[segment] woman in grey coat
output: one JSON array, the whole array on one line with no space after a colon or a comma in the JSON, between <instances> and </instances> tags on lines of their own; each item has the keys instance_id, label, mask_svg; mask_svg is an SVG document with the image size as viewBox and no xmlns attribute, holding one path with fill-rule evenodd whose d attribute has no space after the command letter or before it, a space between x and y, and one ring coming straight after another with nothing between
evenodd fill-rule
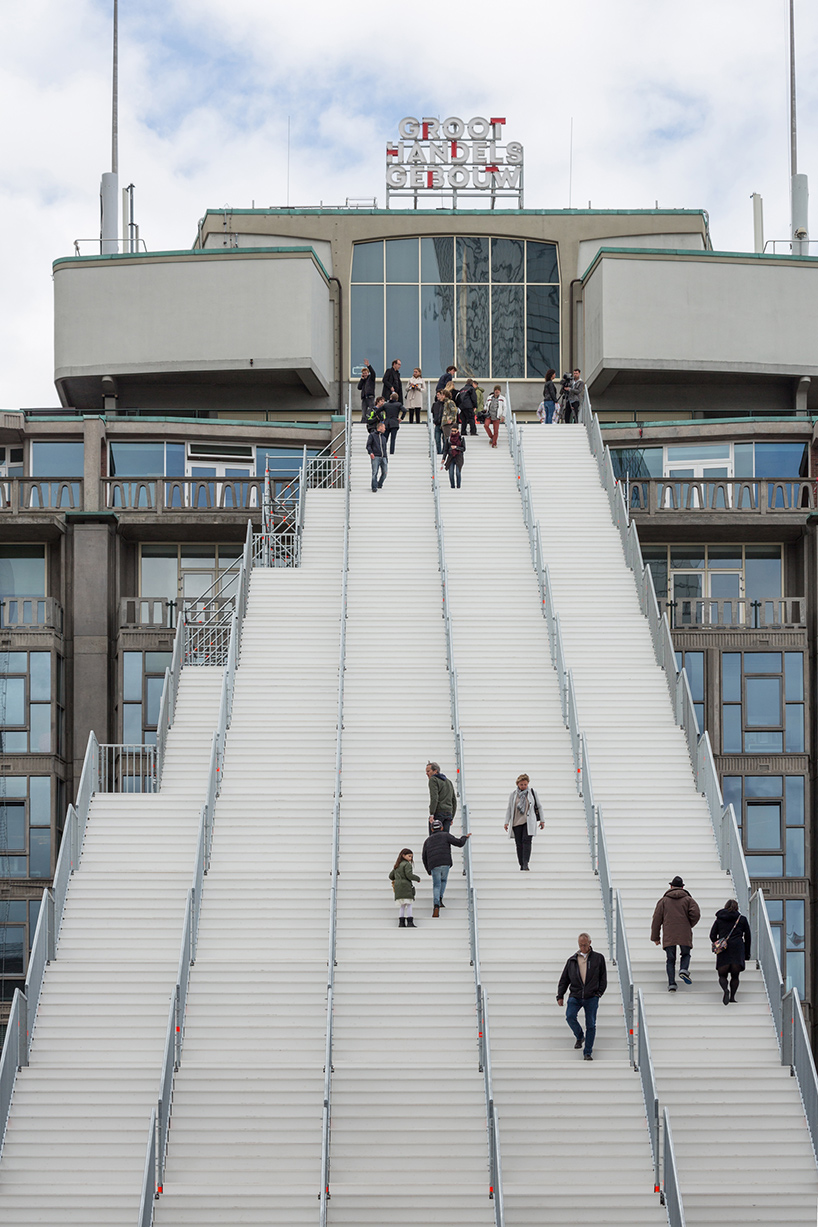
<instances>
[{"instance_id":1,"label":"woman in grey coat","mask_svg":"<svg viewBox=\"0 0 818 1227\"><path fill-rule=\"evenodd\" d=\"M504 828L515 841L520 871L529 871L532 841L539 823L539 830L544 829L543 811L537 795L530 783L527 773L517 777L516 786L509 799L506 814Z\"/></svg>"}]
</instances>

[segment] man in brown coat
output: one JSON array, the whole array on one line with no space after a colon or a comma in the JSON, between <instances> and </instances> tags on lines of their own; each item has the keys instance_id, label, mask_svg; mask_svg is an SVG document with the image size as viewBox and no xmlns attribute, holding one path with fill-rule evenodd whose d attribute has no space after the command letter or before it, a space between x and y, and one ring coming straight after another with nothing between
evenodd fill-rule
<instances>
[{"instance_id":1,"label":"man in brown coat","mask_svg":"<svg viewBox=\"0 0 818 1227\"><path fill-rule=\"evenodd\" d=\"M698 905L684 886L683 878L675 876L670 883L670 888L657 903L652 919L651 938L655 945L662 945L665 951L669 993L677 991L675 974L676 968L676 946L680 947L680 978L688 985L692 983L689 971L690 958L693 941L692 930L699 920L701 913Z\"/></svg>"}]
</instances>

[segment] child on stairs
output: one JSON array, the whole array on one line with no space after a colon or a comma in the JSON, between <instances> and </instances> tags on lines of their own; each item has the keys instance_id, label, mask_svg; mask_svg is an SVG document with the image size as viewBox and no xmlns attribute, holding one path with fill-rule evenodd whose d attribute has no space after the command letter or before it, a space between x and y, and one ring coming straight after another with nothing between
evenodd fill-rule
<instances>
[{"instance_id":1,"label":"child on stairs","mask_svg":"<svg viewBox=\"0 0 818 1227\"><path fill-rule=\"evenodd\" d=\"M415 888L413 883L421 880L413 871L413 851L403 847L388 878L393 882L395 904L399 907L399 927L415 927L412 914L412 902L415 896Z\"/></svg>"}]
</instances>

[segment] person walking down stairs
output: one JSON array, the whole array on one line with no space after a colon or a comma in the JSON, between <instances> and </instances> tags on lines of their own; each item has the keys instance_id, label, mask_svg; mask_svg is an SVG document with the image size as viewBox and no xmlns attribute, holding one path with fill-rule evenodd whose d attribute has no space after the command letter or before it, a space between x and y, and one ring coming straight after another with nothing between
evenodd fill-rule
<instances>
[{"instance_id":1,"label":"person walking down stairs","mask_svg":"<svg viewBox=\"0 0 818 1227\"><path fill-rule=\"evenodd\" d=\"M423 864L428 874L432 877L433 889L433 918L439 918L439 908L444 907L443 901L449 870L452 866L451 846L462 847L471 836L467 834L461 837L454 836L444 831L442 822L435 818L431 823L431 833L424 843L422 851Z\"/></svg>"},{"instance_id":2,"label":"person walking down stairs","mask_svg":"<svg viewBox=\"0 0 818 1227\"><path fill-rule=\"evenodd\" d=\"M370 457L372 474L371 479L371 490L376 493L382 487L387 475L388 465L387 443L385 432L385 423L382 421L377 424L376 430L368 435L366 449Z\"/></svg>"},{"instance_id":3,"label":"person walking down stairs","mask_svg":"<svg viewBox=\"0 0 818 1227\"><path fill-rule=\"evenodd\" d=\"M414 927L412 904L415 897L415 890L414 883L421 881L420 877L413 872L413 853L411 849L403 848L399 854L394 866L388 875L393 884L394 898L395 903L399 908L399 927Z\"/></svg>"},{"instance_id":4,"label":"person walking down stairs","mask_svg":"<svg viewBox=\"0 0 818 1227\"><path fill-rule=\"evenodd\" d=\"M740 913L738 902L734 899L728 899L723 909L716 911L716 918L710 932L710 938L716 958L716 968L720 986L723 991L723 1001L725 1005L735 1001L739 984L740 974L745 969L745 960L750 958L751 950L751 930L747 919Z\"/></svg>"},{"instance_id":5,"label":"person walking down stairs","mask_svg":"<svg viewBox=\"0 0 818 1227\"><path fill-rule=\"evenodd\" d=\"M571 990L566 1008L566 1022L576 1038L575 1049L583 1048L584 1061L591 1061L596 1031L596 1021L600 999L607 989L607 970L604 956L593 950L590 935L582 932L578 937L578 951L568 958L559 981L557 993L557 1005L563 1007L566 988ZM580 1010L584 1011L585 1031L580 1025L577 1017Z\"/></svg>"},{"instance_id":6,"label":"person walking down stairs","mask_svg":"<svg viewBox=\"0 0 818 1227\"><path fill-rule=\"evenodd\" d=\"M509 798L505 819L504 828L515 841L519 866L521 871L529 870L532 842L538 826L541 831L545 827L539 798L530 783L528 774L517 776L516 787Z\"/></svg>"},{"instance_id":7,"label":"person walking down stairs","mask_svg":"<svg viewBox=\"0 0 818 1227\"><path fill-rule=\"evenodd\" d=\"M651 939L658 947L661 943L665 951L669 993L677 991L676 978L676 946L680 948L680 978L688 985L692 983L689 968L693 939L692 930L699 921L701 914L699 906L686 889L682 878L677 874L670 883L670 888L657 903L652 918Z\"/></svg>"}]
</instances>

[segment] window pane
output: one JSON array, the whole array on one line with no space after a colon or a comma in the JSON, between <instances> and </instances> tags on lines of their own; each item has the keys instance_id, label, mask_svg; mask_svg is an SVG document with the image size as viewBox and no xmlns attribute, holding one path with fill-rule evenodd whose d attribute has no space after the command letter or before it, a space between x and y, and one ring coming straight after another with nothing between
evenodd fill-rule
<instances>
[{"instance_id":1,"label":"window pane","mask_svg":"<svg viewBox=\"0 0 818 1227\"><path fill-rule=\"evenodd\" d=\"M725 806L732 804L734 808L738 824L741 825L742 812L741 808L742 800L742 777L738 776L724 776L721 782L723 799Z\"/></svg>"},{"instance_id":2,"label":"window pane","mask_svg":"<svg viewBox=\"0 0 818 1227\"><path fill-rule=\"evenodd\" d=\"M659 478L663 476L663 448L612 448L611 453L614 476L621 481L628 477L635 479ZM666 557L666 547L647 546L642 544L643 558L647 557L647 550L661 551L662 556Z\"/></svg>"},{"instance_id":3,"label":"window pane","mask_svg":"<svg viewBox=\"0 0 818 1227\"><path fill-rule=\"evenodd\" d=\"M0 923L14 923L25 924L26 920L26 900L10 900L4 899L0 904Z\"/></svg>"},{"instance_id":4,"label":"window pane","mask_svg":"<svg viewBox=\"0 0 818 1227\"><path fill-rule=\"evenodd\" d=\"M26 753L28 750L28 733L24 731L13 732L3 731L0 734L0 750L4 753Z\"/></svg>"},{"instance_id":5,"label":"window pane","mask_svg":"<svg viewBox=\"0 0 818 1227\"><path fill-rule=\"evenodd\" d=\"M786 948L803 949L805 944L805 904L803 900L788 900L786 904Z\"/></svg>"},{"instance_id":6,"label":"window pane","mask_svg":"<svg viewBox=\"0 0 818 1227\"><path fill-rule=\"evenodd\" d=\"M384 291L382 286L353 286L351 288L351 357L353 366L361 365L365 362L371 362L376 372L376 376L384 371Z\"/></svg>"},{"instance_id":7,"label":"window pane","mask_svg":"<svg viewBox=\"0 0 818 1227\"><path fill-rule=\"evenodd\" d=\"M786 821L788 825L803 825L805 820L805 780L803 776L787 776L786 781Z\"/></svg>"},{"instance_id":8,"label":"window pane","mask_svg":"<svg viewBox=\"0 0 818 1227\"><path fill-rule=\"evenodd\" d=\"M127 744L142 744L142 704L127 704L123 704L123 742Z\"/></svg>"},{"instance_id":9,"label":"window pane","mask_svg":"<svg viewBox=\"0 0 818 1227\"><path fill-rule=\"evenodd\" d=\"M781 654L766 652L745 652L744 657L744 667L745 673L755 674L760 673L781 673Z\"/></svg>"},{"instance_id":10,"label":"window pane","mask_svg":"<svg viewBox=\"0 0 818 1227\"><path fill-rule=\"evenodd\" d=\"M418 282L418 241L415 237L411 239L395 239L386 241L386 282Z\"/></svg>"},{"instance_id":11,"label":"window pane","mask_svg":"<svg viewBox=\"0 0 818 1227\"><path fill-rule=\"evenodd\" d=\"M35 701L50 700L51 696L51 657L49 652L31 652L29 657L30 679L30 699Z\"/></svg>"},{"instance_id":12,"label":"window pane","mask_svg":"<svg viewBox=\"0 0 818 1227\"><path fill-rule=\"evenodd\" d=\"M799 652L788 652L784 654L785 668L785 696L788 701L801 701L804 697L803 674L803 654Z\"/></svg>"},{"instance_id":13,"label":"window pane","mask_svg":"<svg viewBox=\"0 0 818 1227\"><path fill-rule=\"evenodd\" d=\"M804 737L804 707L800 704L787 704L785 711L785 750L790 753L803 753L805 748Z\"/></svg>"},{"instance_id":14,"label":"window pane","mask_svg":"<svg viewBox=\"0 0 818 1227\"><path fill-rule=\"evenodd\" d=\"M704 654L700 652L685 652L684 663L690 686L692 699L697 702L702 702L704 698L704 687L703 670Z\"/></svg>"},{"instance_id":15,"label":"window pane","mask_svg":"<svg viewBox=\"0 0 818 1227\"><path fill-rule=\"evenodd\" d=\"M765 900L765 904L771 924L783 923L783 901L779 900Z\"/></svg>"},{"instance_id":16,"label":"window pane","mask_svg":"<svg viewBox=\"0 0 818 1227\"><path fill-rule=\"evenodd\" d=\"M35 477L49 477L60 478L73 477L82 478L84 446L82 442L55 442L32 442L31 447L31 474Z\"/></svg>"},{"instance_id":17,"label":"window pane","mask_svg":"<svg viewBox=\"0 0 818 1227\"><path fill-rule=\"evenodd\" d=\"M162 597L169 599L175 599L178 593L178 553L176 545L143 545L141 555L140 593L145 596Z\"/></svg>"},{"instance_id":18,"label":"window pane","mask_svg":"<svg viewBox=\"0 0 818 1227\"><path fill-rule=\"evenodd\" d=\"M9 677L0 679L0 726L17 726L26 724L25 705L25 678L18 678Z\"/></svg>"},{"instance_id":19,"label":"window pane","mask_svg":"<svg viewBox=\"0 0 818 1227\"><path fill-rule=\"evenodd\" d=\"M733 568L740 569L742 565L742 555L741 546L730 545L708 546L708 566L723 569Z\"/></svg>"},{"instance_id":20,"label":"window pane","mask_svg":"<svg viewBox=\"0 0 818 1227\"><path fill-rule=\"evenodd\" d=\"M783 753L783 733L776 731L746 731L744 739L745 753Z\"/></svg>"},{"instance_id":21,"label":"window pane","mask_svg":"<svg viewBox=\"0 0 818 1227\"><path fill-rule=\"evenodd\" d=\"M185 449L184 444L170 443L165 443L165 474L170 477L180 477L185 475Z\"/></svg>"},{"instance_id":22,"label":"window pane","mask_svg":"<svg viewBox=\"0 0 818 1227\"><path fill-rule=\"evenodd\" d=\"M749 798L756 798L781 797L783 786L783 776L746 776L744 780L745 795Z\"/></svg>"},{"instance_id":23,"label":"window pane","mask_svg":"<svg viewBox=\"0 0 818 1227\"><path fill-rule=\"evenodd\" d=\"M768 443L755 443L755 475L764 478L797 478L807 474L807 445L803 443Z\"/></svg>"},{"instance_id":24,"label":"window pane","mask_svg":"<svg viewBox=\"0 0 818 1227\"><path fill-rule=\"evenodd\" d=\"M442 282L450 284L454 282L454 240L451 236L443 238L421 238L421 279L425 282Z\"/></svg>"},{"instance_id":25,"label":"window pane","mask_svg":"<svg viewBox=\"0 0 818 1227\"><path fill-rule=\"evenodd\" d=\"M783 856L769 855L748 855L746 859L748 868L748 872L751 877L783 877Z\"/></svg>"},{"instance_id":26,"label":"window pane","mask_svg":"<svg viewBox=\"0 0 818 1227\"><path fill-rule=\"evenodd\" d=\"M544 378L550 368L559 371L559 287L528 286L526 292L528 378Z\"/></svg>"},{"instance_id":27,"label":"window pane","mask_svg":"<svg viewBox=\"0 0 818 1227\"><path fill-rule=\"evenodd\" d=\"M0 852L25 852L25 804L12 804L0 805Z\"/></svg>"},{"instance_id":28,"label":"window pane","mask_svg":"<svg viewBox=\"0 0 818 1227\"><path fill-rule=\"evenodd\" d=\"M110 477L132 476L136 477L163 476L165 471L165 444L161 442L111 442L110 447Z\"/></svg>"},{"instance_id":29,"label":"window pane","mask_svg":"<svg viewBox=\"0 0 818 1227\"><path fill-rule=\"evenodd\" d=\"M11 674L18 673L25 674L27 670L27 652L0 652L0 674Z\"/></svg>"},{"instance_id":30,"label":"window pane","mask_svg":"<svg viewBox=\"0 0 818 1227\"><path fill-rule=\"evenodd\" d=\"M745 722L748 727L781 726L781 682L779 678L745 678L746 700Z\"/></svg>"},{"instance_id":31,"label":"window pane","mask_svg":"<svg viewBox=\"0 0 818 1227\"><path fill-rule=\"evenodd\" d=\"M739 705L723 706L723 753L742 753L741 709Z\"/></svg>"},{"instance_id":32,"label":"window pane","mask_svg":"<svg viewBox=\"0 0 818 1227\"><path fill-rule=\"evenodd\" d=\"M145 652L145 668L146 672L161 674L164 676L164 671L172 664L172 652Z\"/></svg>"},{"instance_id":33,"label":"window pane","mask_svg":"<svg viewBox=\"0 0 818 1227\"><path fill-rule=\"evenodd\" d=\"M387 362L391 363L396 358L401 360L405 378L420 362L418 298L419 293L418 286L414 285L389 285L386 290L387 321L386 334Z\"/></svg>"},{"instance_id":34,"label":"window pane","mask_svg":"<svg viewBox=\"0 0 818 1227\"><path fill-rule=\"evenodd\" d=\"M29 948L31 948L39 915L41 900L34 900L28 901L29 915Z\"/></svg>"},{"instance_id":35,"label":"window pane","mask_svg":"<svg viewBox=\"0 0 818 1227\"><path fill-rule=\"evenodd\" d=\"M491 244L491 274L493 282L508 283L521 283L523 279L523 262L524 244L522 240L503 238L493 238Z\"/></svg>"},{"instance_id":36,"label":"window pane","mask_svg":"<svg viewBox=\"0 0 818 1227\"><path fill-rule=\"evenodd\" d=\"M667 581L668 577L667 552L666 547L656 547L642 546L643 561L649 566L657 598L666 599L667 595Z\"/></svg>"},{"instance_id":37,"label":"window pane","mask_svg":"<svg viewBox=\"0 0 818 1227\"><path fill-rule=\"evenodd\" d=\"M458 237L456 241L457 257L457 283L486 283L489 279L489 238L475 237Z\"/></svg>"},{"instance_id":38,"label":"window pane","mask_svg":"<svg viewBox=\"0 0 818 1227\"><path fill-rule=\"evenodd\" d=\"M709 578L710 596L717 599L737 598L740 594L740 578L739 574L711 572Z\"/></svg>"},{"instance_id":39,"label":"window pane","mask_svg":"<svg viewBox=\"0 0 818 1227\"><path fill-rule=\"evenodd\" d=\"M525 377L523 301L523 286L493 286L491 300L492 322L492 378L521 378Z\"/></svg>"},{"instance_id":40,"label":"window pane","mask_svg":"<svg viewBox=\"0 0 818 1227\"><path fill-rule=\"evenodd\" d=\"M704 546L671 546L670 555L670 563L671 569L690 570L704 569L705 563Z\"/></svg>"},{"instance_id":41,"label":"window pane","mask_svg":"<svg viewBox=\"0 0 818 1227\"><path fill-rule=\"evenodd\" d=\"M749 545L745 546L745 591L748 598L765 597L777 597L781 595L781 584L782 570L780 548L776 546Z\"/></svg>"},{"instance_id":42,"label":"window pane","mask_svg":"<svg viewBox=\"0 0 818 1227\"><path fill-rule=\"evenodd\" d=\"M552 244L529 241L527 245L527 281L532 282L555 283L559 281L556 244Z\"/></svg>"},{"instance_id":43,"label":"window pane","mask_svg":"<svg viewBox=\"0 0 818 1227\"><path fill-rule=\"evenodd\" d=\"M45 596L45 546L13 545L1 545L0 550L0 596Z\"/></svg>"},{"instance_id":44,"label":"window pane","mask_svg":"<svg viewBox=\"0 0 818 1227\"><path fill-rule=\"evenodd\" d=\"M744 828L745 847L749 850L779 849L781 845L781 806L777 804L762 805L747 804Z\"/></svg>"},{"instance_id":45,"label":"window pane","mask_svg":"<svg viewBox=\"0 0 818 1227\"><path fill-rule=\"evenodd\" d=\"M50 825L51 811L51 779L47 776L30 777L29 786L30 790L29 811L29 821L31 826L45 826Z\"/></svg>"},{"instance_id":46,"label":"window pane","mask_svg":"<svg viewBox=\"0 0 818 1227\"><path fill-rule=\"evenodd\" d=\"M754 452L752 443L736 443L733 448L734 460L734 476L737 478L746 478L754 476Z\"/></svg>"},{"instance_id":47,"label":"window pane","mask_svg":"<svg viewBox=\"0 0 818 1227\"><path fill-rule=\"evenodd\" d=\"M786 964L785 983L787 992L793 987L798 990L799 997L803 998L805 994L805 953L788 952L786 958Z\"/></svg>"},{"instance_id":48,"label":"window pane","mask_svg":"<svg viewBox=\"0 0 818 1227\"><path fill-rule=\"evenodd\" d=\"M182 568L201 569L212 569L216 567L216 544L183 544L181 548L181 562Z\"/></svg>"},{"instance_id":49,"label":"window pane","mask_svg":"<svg viewBox=\"0 0 818 1227\"><path fill-rule=\"evenodd\" d=\"M19 777L0 777L0 796L5 797L18 797L25 798L27 794L27 789L28 779L24 776Z\"/></svg>"},{"instance_id":50,"label":"window pane","mask_svg":"<svg viewBox=\"0 0 818 1227\"><path fill-rule=\"evenodd\" d=\"M51 838L50 829L32 829L29 833L29 876L35 878L46 878L51 876L50 852Z\"/></svg>"},{"instance_id":51,"label":"window pane","mask_svg":"<svg viewBox=\"0 0 818 1227\"><path fill-rule=\"evenodd\" d=\"M145 724L149 726L156 726L158 722L161 697L164 682L164 678L156 677L148 677L146 680L146 686L147 712Z\"/></svg>"},{"instance_id":52,"label":"window pane","mask_svg":"<svg viewBox=\"0 0 818 1227\"><path fill-rule=\"evenodd\" d=\"M460 377L489 378L489 291L487 286L457 286L457 353L455 361Z\"/></svg>"},{"instance_id":53,"label":"window pane","mask_svg":"<svg viewBox=\"0 0 818 1227\"><path fill-rule=\"evenodd\" d=\"M725 459L729 458L730 450L729 442L710 444L686 444L668 445L667 450L668 462L672 464L700 460Z\"/></svg>"},{"instance_id":54,"label":"window pane","mask_svg":"<svg viewBox=\"0 0 818 1227\"><path fill-rule=\"evenodd\" d=\"M0 924L0 975L22 975L24 971L24 958L25 930L24 926L5 924Z\"/></svg>"},{"instance_id":55,"label":"window pane","mask_svg":"<svg viewBox=\"0 0 818 1227\"><path fill-rule=\"evenodd\" d=\"M124 652L123 657L123 696L125 700L133 700L141 702L142 698L142 652Z\"/></svg>"},{"instance_id":56,"label":"window pane","mask_svg":"<svg viewBox=\"0 0 818 1227\"><path fill-rule=\"evenodd\" d=\"M383 257L383 245L381 241L365 243L356 243L353 248L352 275L352 282L382 282L384 270Z\"/></svg>"},{"instance_id":57,"label":"window pane","mask_svg":"<svg viewBox=\"0 0 818 1227\"><path fill-rule=\"evenodd\" d=\"M433 378L435 373L442 372L453 362L454 348L454 286L437 284L421 286L421 324L422 362L427 378Z\"/></svg>"},{"instance_id":58,"label":"window pane","mask_svg":"<svg viewBox=\"0 0 818 1227\"><path fill-rule=\"evenodd\" d=\"M30 753L50 753L52 749L51 726L51 704L31 704L30 709Z\"/></svg>"}]
</instances>

